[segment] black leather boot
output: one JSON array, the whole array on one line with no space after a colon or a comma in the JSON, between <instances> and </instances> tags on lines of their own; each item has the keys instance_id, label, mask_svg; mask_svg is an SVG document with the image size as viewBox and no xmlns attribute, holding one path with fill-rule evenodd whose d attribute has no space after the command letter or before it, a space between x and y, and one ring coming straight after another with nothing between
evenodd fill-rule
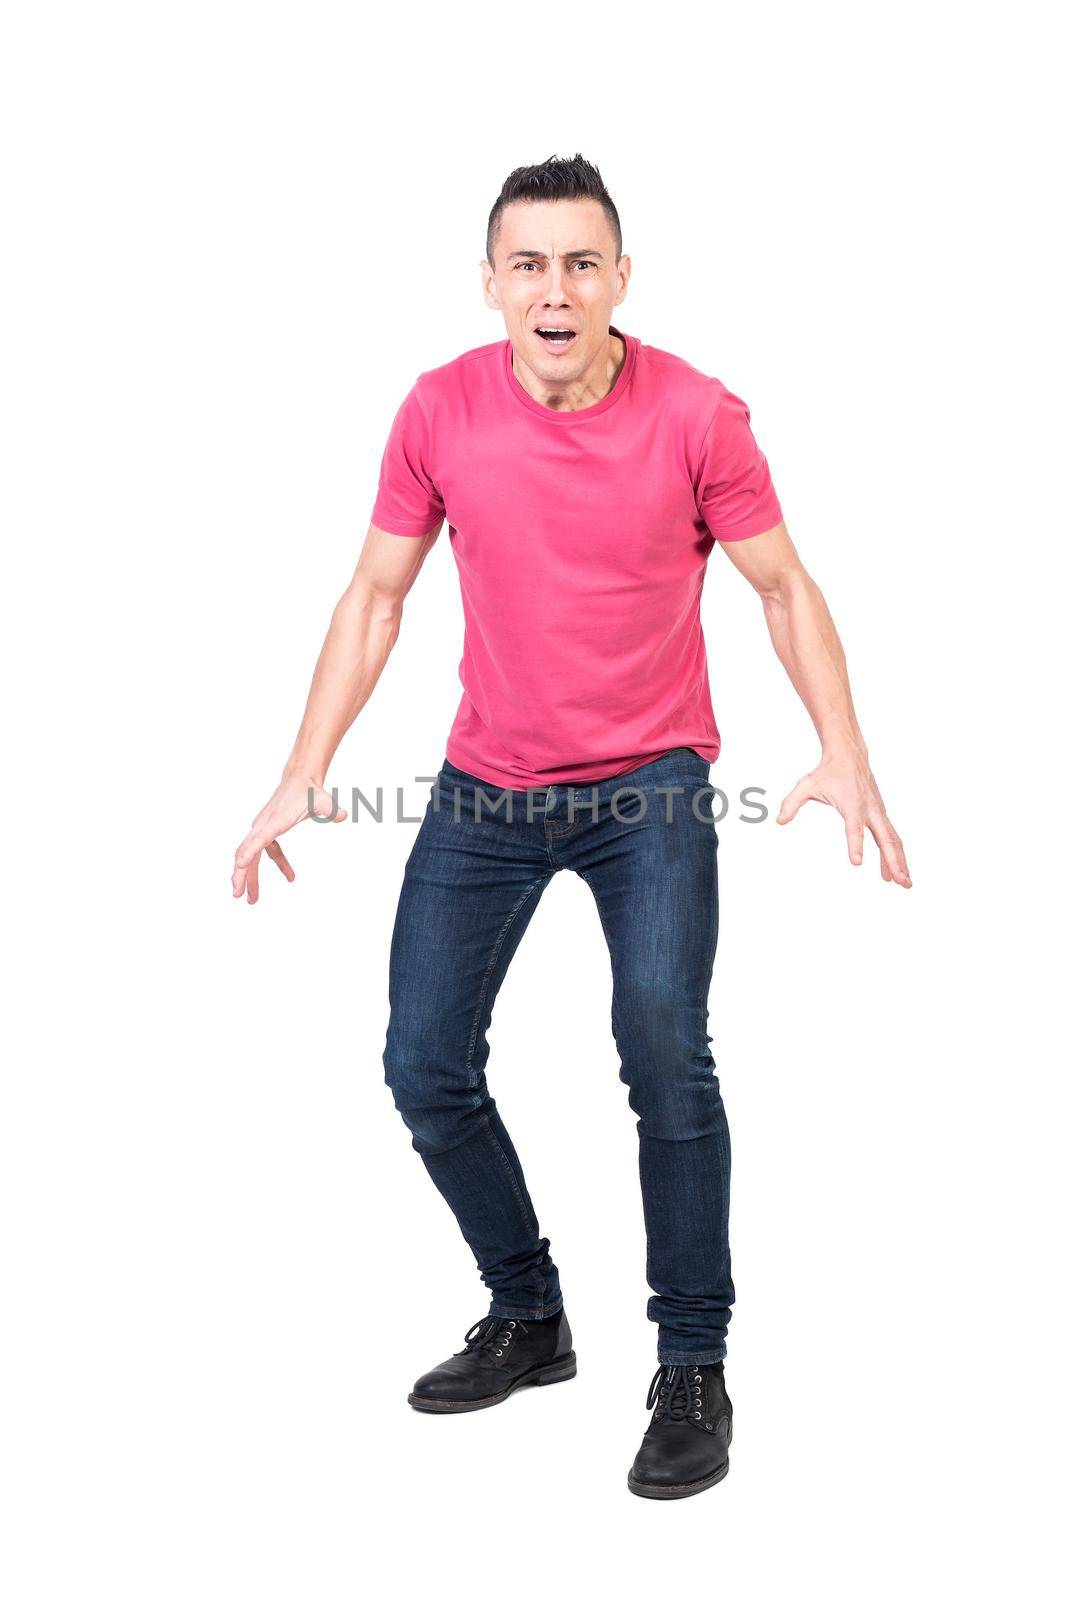
<instances>
[{"instance_id":1,"label":"black leather boot","mask_svg":"<svg viewBox=\"0 0 1068 1600\"><path fill-rule=\"evenodd\" d=\"M545 1320L525 1321L486 1316L465 1334L465 1348L417 1380L407 1401L417 1410L442 1413L471 1411L498 1404L521 1387L551 1384L575 1377L577 1367L567 1315L562 1311Z\"/></svg>"},{"instance_id":2,"label":"black leather boot","mask_svg":"<svg viewBox=\"0 0 1068 1600\"><path fill-rule=\"evenodd\" d=\"M732 1435L732 1407L724 1385L723 1361L709 1365L659 1366L646 1400L653 1416L628 1478L629 1489L641 1497L672 1499L693 1495L720 1481L728 1473L728 1449Z\"/></svg>"}]
</instances>

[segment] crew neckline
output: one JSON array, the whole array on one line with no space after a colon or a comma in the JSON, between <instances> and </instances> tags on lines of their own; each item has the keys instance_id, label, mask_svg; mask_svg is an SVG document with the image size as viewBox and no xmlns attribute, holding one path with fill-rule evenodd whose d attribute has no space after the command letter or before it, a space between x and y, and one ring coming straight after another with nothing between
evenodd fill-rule
<instances>
[{"instance_id":1,"label":"crew neckline","mask_svg":"<svg viewBox=\"0 0 1068 1600\"><path fill-rule=\"evenodd\" d=\"M613 386L602 399L590 406L570 411L560 411L546 406L536 400L520 383L513 370L513 348L510 339L503 340L503 361L506 380L514 395L529 411L555 424L580 423L603 413L616 404L629 384L633 375L636 354L640 341L635 336L626 334L611 323L608 331L623 340L625 350L624 359Z\"/></svg>"}]
</instances>

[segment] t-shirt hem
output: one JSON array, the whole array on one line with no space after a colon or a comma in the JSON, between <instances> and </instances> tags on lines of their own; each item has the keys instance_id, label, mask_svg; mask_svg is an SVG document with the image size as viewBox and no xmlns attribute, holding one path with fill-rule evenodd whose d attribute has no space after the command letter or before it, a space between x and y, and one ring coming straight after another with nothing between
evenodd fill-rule
<instances>
[{"instance_id":1,"label":"t-shirt hem","mask_svg":"<svg viewBox=\"0 0 1068 1600\"><path fill-rule=\"evenodd\" d=\"M769 512L741 523L720 531L713 529L708 530L717 542L727 542L746 539L767 531L776 526L783 520L781 506L776 506L774 513Z\"/></svg>"},{"instance_id":2,"label":"t-shirt hem","mask_svg":"<svg viewBox=\"0 0 1068 1600\"><path fill-rule=\"evenodd\" d=\"M515 775L463 756L448 739L445 752L446 759L460 771L494 787L523 791L554 786L585 787L627 775L643 765L660 758L668 750L654 751L623 759L620 765L611 764L615 770L565 779L558 776L541 775L522 781ZM722 746L705 741L679 741L687 744L712 765L717 761ZM672 744L668 749L678 748L678 744Z\"/></svg>"},{"instance_id":3,"label":"t-shirt hem","mask_svg":"<svg viewBox=\"0 0 1068 1600\"><path fill-rule=\"evenodd\" d=\"M439 518L432 522L416 523L390 516L383 517L376 511L372 511L370 520L372 525L388 533L404 537L416 537L425 536L439 526L443 519Z\"/></svg>"}]
</instances>

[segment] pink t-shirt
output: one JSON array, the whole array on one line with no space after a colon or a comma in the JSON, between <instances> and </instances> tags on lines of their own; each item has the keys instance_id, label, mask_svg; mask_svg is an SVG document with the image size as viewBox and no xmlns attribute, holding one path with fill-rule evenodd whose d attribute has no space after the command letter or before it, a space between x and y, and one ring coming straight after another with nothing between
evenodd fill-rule
<instances>
[{"instance_id":1,"label":"pink t-shirt","mask_svg":"<svg viewBox=\"0 0 1068 1600\"><path fill-rule=\"evenodd\" d=\"M753 438L746 403L688 363L613 327L627 349L613 388L598 403L574 412L553 412L527 393L513 373L508 339L475 349L419 376L396 415L384 454L371 523L398 536L426 536L447 517L467 628L459 673L464 692L445 748L450 763L493 785L525 790L557 783L585 784L626 773L677 746L690 746L712 763L719 755L720 738L711 703L700 604L707 560L716 540L743 539L774 527L783 517L765 458Z\"/></svg>"}]
</instances>

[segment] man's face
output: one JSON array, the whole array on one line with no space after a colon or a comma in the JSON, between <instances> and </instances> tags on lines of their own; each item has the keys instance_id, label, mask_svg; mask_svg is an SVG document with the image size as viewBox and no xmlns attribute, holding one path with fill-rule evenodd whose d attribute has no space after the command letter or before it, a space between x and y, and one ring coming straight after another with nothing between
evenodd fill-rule
<instances>
[{"instance_id":1,"label":"man's face","mask_svg":"<svg viewBox=\"0 0 1068 1600\"><path fill-rule=\"evenodd\" d=\"M482 262L484 295L490 307L501 310L513 349L543 382L567 384L581 377L607 350L612 312L625 298L631 263L626 254L616 263L614 234L602 205L591 199L510 203L503 211L493 264ZM555 337L538 329L559 330Z\"/></svg>"}]
</instances>

